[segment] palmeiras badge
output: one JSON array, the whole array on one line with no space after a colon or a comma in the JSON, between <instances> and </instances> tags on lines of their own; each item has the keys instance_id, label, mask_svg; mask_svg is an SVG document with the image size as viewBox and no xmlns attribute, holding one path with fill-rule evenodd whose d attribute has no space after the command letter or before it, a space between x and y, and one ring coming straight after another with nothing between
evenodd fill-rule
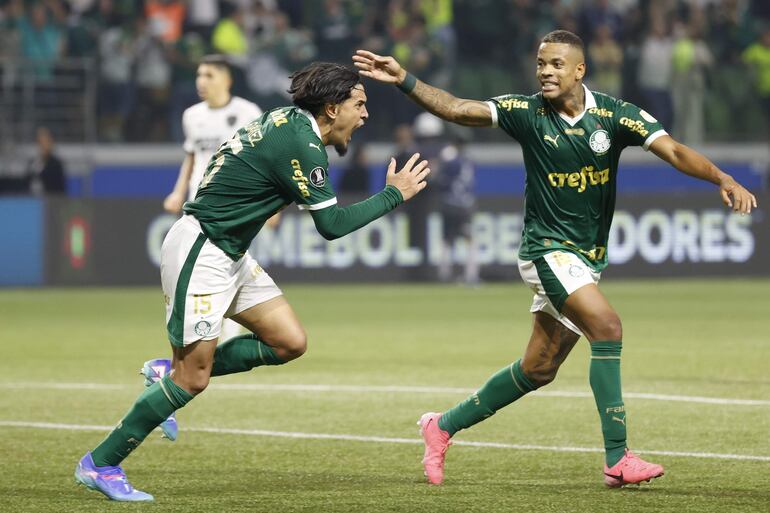
<instances>
[{"instance_id":1,"label":"palmeiras badge","mask_svg":"<svg viewBox=\"0 0 770 513\"><path fill-rule=\"evenodd\" d=\"M598 155L606 153L609 149L611 145L611 140L609 135L607 131L601 129L593 132L589 139L589 145L594 152Z\"/></svg>"},{"instance_id":2,"label":"palmeiras badge","mask_svg":"<svg viewBox=\"0 0 770 513\"><path fill-rule=\"evenodd\" d=\"M200 336L204 337L210 333L211 328L211 324L204 320L200 320L195 324L194 329L195 333Z\"/></svg>"}]
</instances>

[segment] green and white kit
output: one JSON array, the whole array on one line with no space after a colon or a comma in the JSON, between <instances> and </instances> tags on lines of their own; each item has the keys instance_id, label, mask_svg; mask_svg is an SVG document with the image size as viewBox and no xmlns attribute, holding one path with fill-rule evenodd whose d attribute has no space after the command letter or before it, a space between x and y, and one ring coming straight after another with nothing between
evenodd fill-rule
<instances>
[{"instance_id":1,"label":"green and white kit","mask_svg":"<svg viewBox=\"0 0 770 513\"><path fill-rule=\"evenodd\" d=\"M573 119L554 110L541 93L529 96L512 94L496 97L489 101L494 124L521 143L526 171L524 227L519 255L522 278L536 292L531 311L560 312L564 301L569 294L586 283L597 282L608 261L607 241L615 207L618 166L621 151L628 146L642 146L646 151L652 142L666 133L660 123L647 112L634 105L601 93L594 93L584 86L585 110ZM545 257L553 252L559 252L563 257ZM564 324L579 333L574 325Z\"/></svg>"}]
</instances>

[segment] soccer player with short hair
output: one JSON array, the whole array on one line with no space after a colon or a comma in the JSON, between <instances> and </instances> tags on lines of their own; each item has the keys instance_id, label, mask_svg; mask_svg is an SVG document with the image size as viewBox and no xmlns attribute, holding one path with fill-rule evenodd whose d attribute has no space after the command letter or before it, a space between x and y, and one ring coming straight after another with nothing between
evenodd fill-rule
<instances>
[{"instance_id":1,"label":"soccer player with short hair","mask_svg":"<svg viewBox=\"0 0 770 513\"><path fill-rule=\"evenodd\" d=\"M314 63L290 76L293 106L274 109L238 130L212 157L194 200L185 204L183 216L172 226L161 249L161 278L166 301L166 325L173 355L172 369L143 392L116 428L92 451L87 452L76 466L75 477L81 483L118 501L153 501L152 495L132 488L119 464L169 415L187 404L207 387L210 377L243 372L262 365L279 365L300 357L306 351L306 335L300 321L272 279L246 251L268 218L292 202L309 211L320 234L330 240L343 236L386 214L422 190L430 168L415 153L397 173L394 158L389 163L385 189L367 199L346 207L339 207L327 173L328 158L325 146L330 145L344 155L354 131L362 126L368 118L365 90L357 72L335 63ZM218 344L222 318L232 318L252 332Z\"/></svg>"},{"instance_id":2,"label":"soccer player with short hair","mask_svg":"<svg viewBox=\"0 0 770 513\"><path fill-rule=\"evenodd\" d=\"M461 99L416 79L392 59L361 50L352 58L362 76L394 84L425 109L446 120L468 126L498 126L522 145L526 172L524 227L519 255L519 268L522 278L535 293L531 311L534 315L532 333L523 357L495 374L475 393L444 413L425 413L419 421L425 444L423 465L430 484L439 484L443 481L445 453L454 434L481 421L530 392L553 381L558 369L583 334L591 345L590 382L601 421L605 450L604 483L611 488L649 480L664 475L662 466L646 462L628 450L626 440L626 414L621 392L620 365L622 330L620 318L598 287L600 274L607 264L607 240L614 211L617 171L621 151L628 146L642 146L683 173L716 184L724 203L743 215L756 206L756 198L704 156L671 138L653 116L633 104L590 90L582 83L586 71L584 45L578 35L559 29L544 36L538 49L536 74L541 90L535 95L510 94L483 101Z\"/></svg>"},{"instance_id":3,"label":"soccer player with short hair","mask_svg":"<svg viewBox=\"0 0 770 513\"><path fill-rule=\"evenodd\" d=\"M220 146L232 136L236 130L260 116L263 112L257 105L245 99L231 94L233 81L231 65L226 56L217 54L205 55L199 62L196 73L196 90L202 101L186 109L182 116L185 157L180 167L179 174L172 192L164 199L163 206L166 211L173 214L180 214L185 201L193 201L210 159ZM149 386L162 377L170 368L171 362L167 359L155 359L145 362L141 371L145 378L145 383ZM174 413L160 425L165 439L173 441L177 439L178 427ZM227 340L240 334L242 330L241 326L228 318L222 322L221 339Z\"/></svg>"}]
</instances>

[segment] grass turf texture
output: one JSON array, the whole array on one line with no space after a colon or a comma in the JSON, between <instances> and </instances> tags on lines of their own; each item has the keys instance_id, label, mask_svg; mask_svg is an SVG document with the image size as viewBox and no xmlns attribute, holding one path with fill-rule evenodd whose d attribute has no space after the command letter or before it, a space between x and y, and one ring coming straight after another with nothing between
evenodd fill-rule
<instances>
[{"instance_id":1,"label":"grass turf texture","mask_svg":"<svg viewBox=\"0 0 770 513\"><path fill-rule=\"evenodd\" d=\"M338 434L418 439L415 421L424 410L444 410L468 394L448 391L418 392L235 390L213 387L179 413L182 434L176 444L160 440L157 431L124 464L132 483L156 496L156 503L140 505L114 503L73 483L72 473L78 458L102 439L106 432L0 426L0 511L24 512L103 511L397 512L582 511L767 511L770 462L647 456L666 466L667 476L642 489L606 490L602 483L602 454L454 446L448 452L446 481L442 487L428 487L421 474L421 445L331 440L315 440L184 431L186 427ZM436 286L286 286L285 291L309 333L309 353L288 365L213 380L216 385L269 384L394 385L476 388L499 368L520 357L530 332L529 291L517 283L472 289ZM163 326L163 297L158 289L53 289L0 291L3 322L0 391L0 421L46 422L85 425L114 425L142 390L138 369L144 360L169 354ZM623 388L628 392L766 400L770 397L770 342L767 337L770 280L664 281L608 282L602 287L624 322ZM634 449L770 456L770 407L628 399L630 444ZM600 427L592 397L530 396L498 413L494 418L456 436L456 440L601 448ZM577 346L548 391L588 392L588 345L583 341ZM102 383L120 386L108 389L72 390L30 386L42 383Z\"/></svg>"}]
</instances>

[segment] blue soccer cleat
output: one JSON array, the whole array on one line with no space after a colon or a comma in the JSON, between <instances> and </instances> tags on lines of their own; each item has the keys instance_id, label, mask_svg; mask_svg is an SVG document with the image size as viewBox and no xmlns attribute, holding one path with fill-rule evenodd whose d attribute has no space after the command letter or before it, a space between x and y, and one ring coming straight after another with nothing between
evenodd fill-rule
<instances>
[{"instance_id":1,"label":"blue soccer cleat","mask_svg":"<svg viewBox=\"0 0 770 513\"><path fill-rule=\"evenodd\" d=\"M108 466L98 467L94 464L91 453L89 450L78 464L75 470L75 478L77 482L84 485L90 489L98 491L115 501L154 501L153 495L134 489L128 481L125 474L120 466Z\"/></svg>"},{"instance_id":2,"label":"blue soccer cleat","mask_svg":"<svg viewBox=\"0 0 770 513\"><path fill-rule=\"evenodd\" d=\"M145 378L145 386L149 387L160 379L171 370L171 361L168 359L154 359L145 362L140 372ZM178 423L173 412L167 419L160 424L161 429L164 437L171 441L176 441L178 434Z\"/></svg>"}]
</instances>

